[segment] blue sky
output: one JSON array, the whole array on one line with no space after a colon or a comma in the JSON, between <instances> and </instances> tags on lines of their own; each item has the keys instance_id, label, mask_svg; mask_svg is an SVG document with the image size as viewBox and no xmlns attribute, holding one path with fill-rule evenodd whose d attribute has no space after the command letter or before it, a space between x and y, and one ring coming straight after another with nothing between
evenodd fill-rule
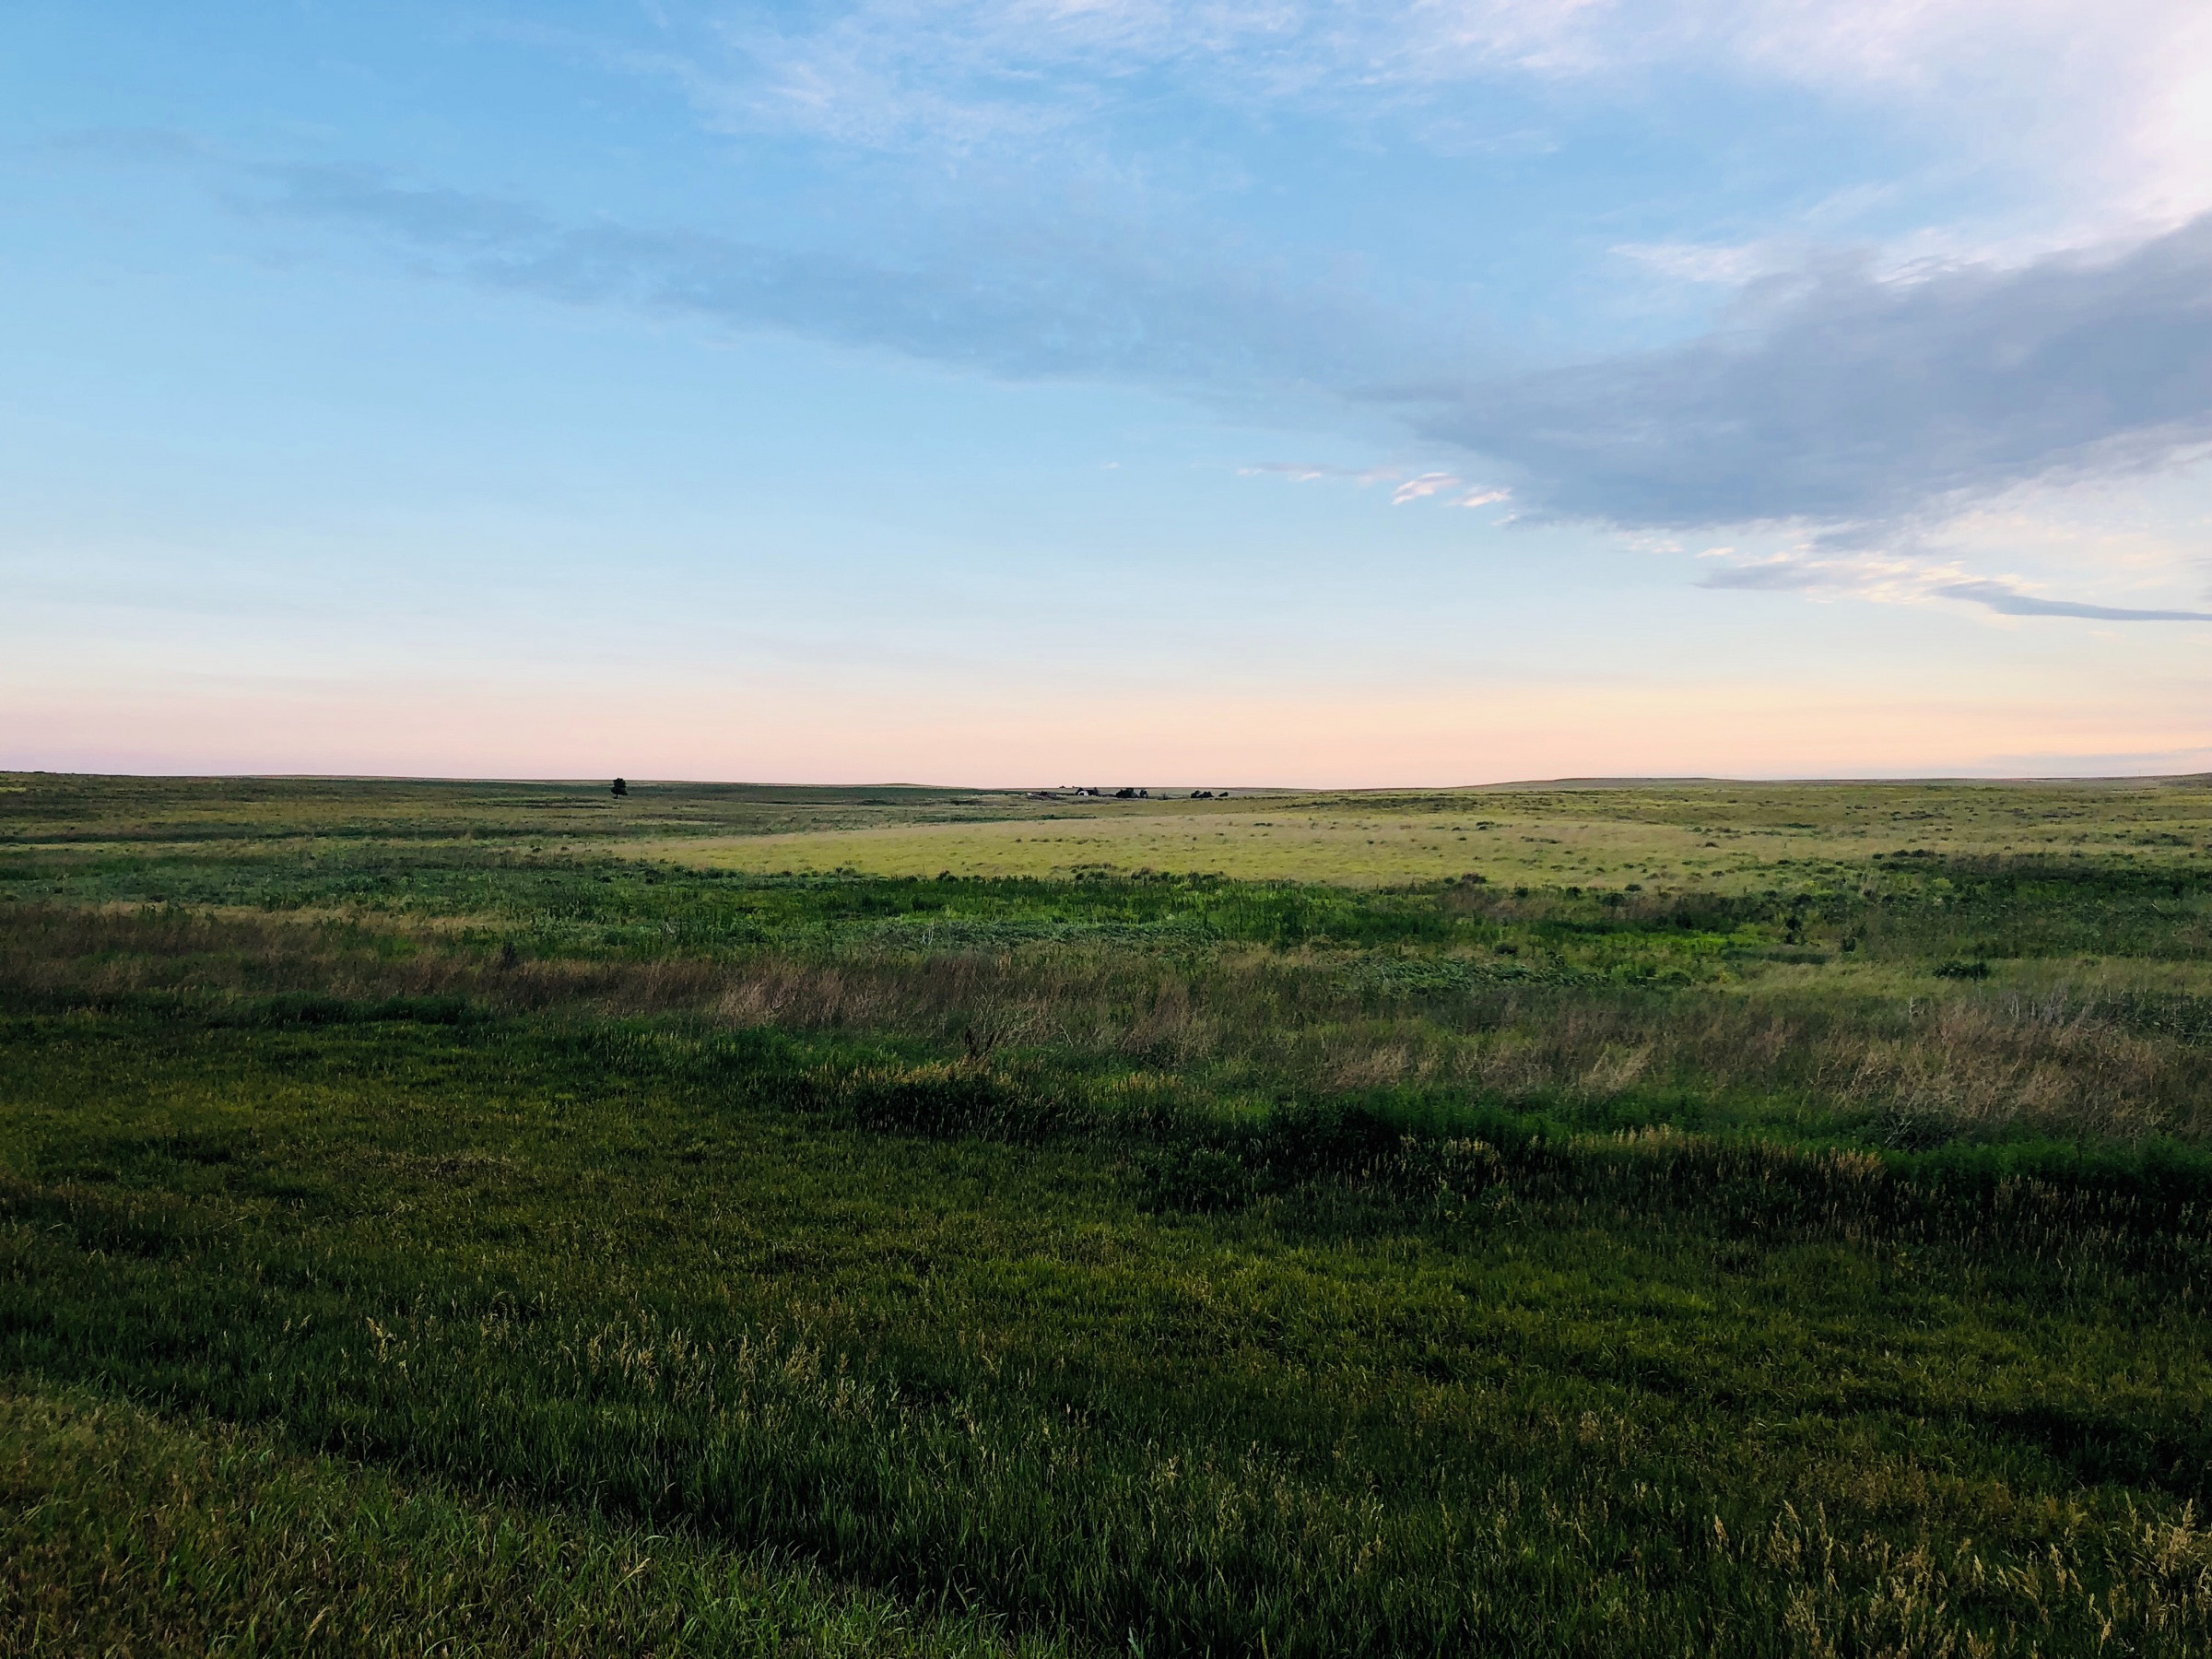
<instances>
[{"instance_id":1,"label":"blue sky","mask_svg":"<svg viewBox=\"0 0 2212 1659\"><path fill-rule=\"evenodd\" d=\"M1430 783L1575 774L2147 771L2212 767L2212 20L2194 4L1959 0L1509 0L1418 5L863 4L847 6L13 5L0 18L0 559L15 645L0 666L0 765L57 768L1041 782Z\"/></svg>"}]
</instances>

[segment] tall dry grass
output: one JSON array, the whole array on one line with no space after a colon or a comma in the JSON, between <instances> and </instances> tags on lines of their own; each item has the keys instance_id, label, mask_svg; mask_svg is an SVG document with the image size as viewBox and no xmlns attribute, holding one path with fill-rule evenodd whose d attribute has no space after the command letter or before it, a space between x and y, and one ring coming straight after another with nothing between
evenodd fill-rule
<instances>
[{"instance_id":1,"label":"tall dry grass","mask_svg":"<svg viewBox=\"0 0 2212 1659\"><path fill-rule=\"evenodd\" d=\"M292 994L365 1000L456 996L498 1012L635 1017L686 1013L732 1026L877 1032L937 1041L972 1055L1043 1046L1163 1066L1224 1068L1251 1081L1332 1091L1407 1087L1457 1088L1508 1101L1601 1102L1641 1091L1689 1091L1705 1098L1776 1096L1888 1124L1901 1136L2017 1126L2062 1135L2212 1136L2212 1073L2199 1043L2131 1024L2125 1002L2096 987L2033 994L1965 982L1934 996L1852 994L1806 987L1646 991L1599 985L1485 985L1446 993L1379 990L1328 952L1235 947L1179 959L1086 943L927 955L856 952L816 956L768 947L734 959L589 959L517 956L430 934L281 919L19 905L0 910L0 1004L20 1009L171 998L216 1003Z\"/></svg>"}]
</instances>

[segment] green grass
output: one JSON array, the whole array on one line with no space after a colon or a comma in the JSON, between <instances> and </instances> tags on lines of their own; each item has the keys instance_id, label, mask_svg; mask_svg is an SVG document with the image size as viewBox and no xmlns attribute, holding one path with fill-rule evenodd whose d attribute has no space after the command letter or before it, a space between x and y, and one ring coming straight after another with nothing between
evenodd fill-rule
<instances>
[{"instance_id":1,"label":"green grass","mask_svg":"<svg viewBox=\"0 0 2212 1659\"><path fill-rule=\"evenodd\" d=\"M685 1535L462 1495L433 1482L403 1483L342 1460L299 1455L274 1436L202 1421L178 1423L79 1391L0 1394L0 1651L149 1657L191 1653L594 1656L616 1651L692 1655L895 1655L943 1659L1052 1652L1044 1643L1010 1641L979 1619L918 1619L886 1597L834 1583L787 1559L740 1558Z\"/></svg>"},{"instance_id":2,"label":"green grass","mask_svg":"<svg viewBox=\"0 0 2212 1659\"><path fill-rule=\"evenodd\" d=\"M101 837L101 785L65 790L80 837L25 836L0 858L0 1650L11 1652L651 1653L2190 1653L2212 1650L2212 994L2204 980L2209 879L2189 855L1865 857L1839 876L1742 889L1112 877L768 877L465 833L482 802L457 791L451 835L386 837L381 794L345 834L340 785L256 785L252 811L288 832ZM145 827L159 790L115 786L112 816Z\"/></svg>"}]
</instances>

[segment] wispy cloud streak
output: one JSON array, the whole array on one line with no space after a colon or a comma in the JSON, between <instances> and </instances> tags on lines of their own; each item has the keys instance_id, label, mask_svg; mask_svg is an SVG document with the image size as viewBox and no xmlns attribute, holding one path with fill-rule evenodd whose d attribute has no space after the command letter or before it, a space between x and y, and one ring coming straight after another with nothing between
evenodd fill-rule
<instances>
[{"instance_id":1,"label":"wispy cloud streak","mask_svg":"<svg viewBox=\"0 0 2212 1659\"><path fill-rule=\"evenodd\" d=\"M1944 600L1977 605L2001 615L2022 618L2057 618L2117 622L2212 622L2212 611L2115 606L2047 596L2028 591L2013 581L1963 576L1956 567L1931 567L1907 559L1876 556L1839 560L1785 556L1716 570L1698 584L1708 589L1760 592L1833 592L1892 603L1915 604Z\"/></svg>"},{"instance_id":2,"label":"wispy cloud streak","mask_svg":"<svg viewBox=\"0 0 2212 1659\"><path fill-rule=\"evenodd\" d=\"M709 123L728 130L782 130L860 147L967 153L995 146L1030 147L1171 86L1215 104L1403 111L1447 102L1453 89L1510 78L1551 87L1627 88L1691 75L1789 86L1903 115L1983 167L2038 176L2063 217L2106 224L2184 216L2212 206L2212 182L2201 164L2212 85L2212 29L2198 0L2125 0L2091 9L2074 0L1857 0L1852 5L1762 0L1216 0L1194 6L1157 0L854 0L781 18L711 6L659 5L657 43L611 53L634 67L677 80ZM1460 122L1448 111L1416 127L1455 132Z\"/></svg>"},{"instance_id":3,"label":"wispy cloud streak","mask_svg":"<svg viewBox=\"0 0 2212 1659\"><path fill-rule=\"evenodd\" d=\"M2004 582L1980 580L1940 584L1929 590L1935 596L1980 604L2000 614L2019 617L2056 617L2126 622L2177 621L2212 622L2212 611L2120 607L2047 598L2022 593Z\"/></svg>"},{"instance_id":4,"label":"wispy cloud streak","mask_svg":"<svg viewBox=\"0 0 2212 1659\"><path fill-rule=\"evenodd\" d=\"M1240 392L1265 385L1340 389L1406 369L1423 347L1417 329L1371 301L1183 246L1161 251L1135 237L1036 227L971 230L968 240L894 264L831 250L800 250L702 232L649 229L612 223L567 226L526 205L476 194L406 185L366 170L300 167L261 170L258 188L233 196L250 213L343 224L402 241L435 273L571 301L619 303L692 315L739 329L783 330L850 345L874 346L1014 377L1107 376Z\"/></svg>"}]
</instances>

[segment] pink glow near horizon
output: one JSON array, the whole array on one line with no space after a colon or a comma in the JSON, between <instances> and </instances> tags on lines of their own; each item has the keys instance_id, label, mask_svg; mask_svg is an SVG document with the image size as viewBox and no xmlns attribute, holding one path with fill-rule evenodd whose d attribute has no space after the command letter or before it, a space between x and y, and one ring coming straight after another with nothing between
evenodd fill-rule
<instances>
[{"instance_id":1,"label":"pink glow near horizon","mask_svg":"<svg viewBox=\"0 0 2212 1659\"><path fill-rule=\"evenodd\" d=\"M2147 726L2138 708L1842 698L1725 683L1655 688L1498 688L1427 697L1332 697L1309 700L1171 698L984 706L969 700L881 701L700 695L693 699L500 691L189 697L13 709L0 765L18 771L550 778L606 775L822 783L918 782L975 787L1109 781L1245 786L1429 787L1565 777L1794 777L2160 774L2204 769L2212 756L2184 709Z\"/></svg>"}]
</instances>

